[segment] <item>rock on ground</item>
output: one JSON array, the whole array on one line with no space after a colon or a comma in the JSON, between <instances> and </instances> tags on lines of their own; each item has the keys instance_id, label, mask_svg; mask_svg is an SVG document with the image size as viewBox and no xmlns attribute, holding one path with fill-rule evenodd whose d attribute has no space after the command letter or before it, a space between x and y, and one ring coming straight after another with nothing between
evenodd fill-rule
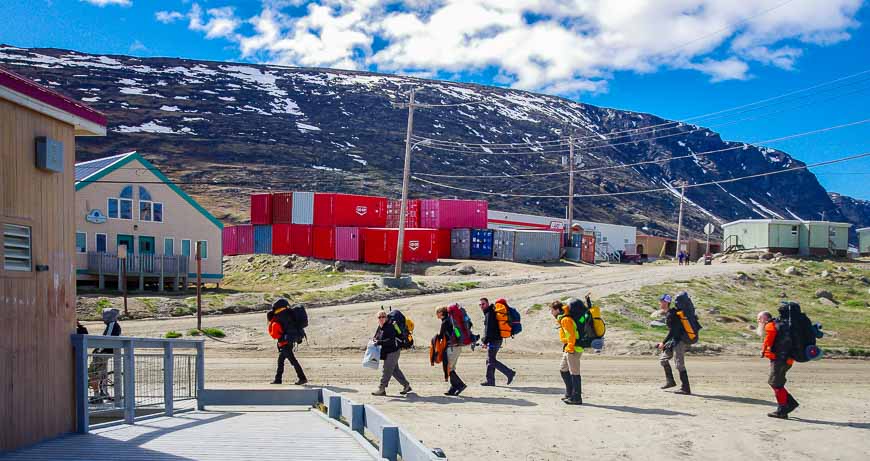
<instances>
[{"instance_id":1,"label":"rock on ground","mask_svg":"<svg viewBox=\"0 0 870 461\"><path fill-rule=\"evenodd\" d=\"M834 300L833 294L829 291L824 289L817 289L814 295L816 298L823 299L827 299L831 301L835 301Z\"/></svg>"}]
</instances>

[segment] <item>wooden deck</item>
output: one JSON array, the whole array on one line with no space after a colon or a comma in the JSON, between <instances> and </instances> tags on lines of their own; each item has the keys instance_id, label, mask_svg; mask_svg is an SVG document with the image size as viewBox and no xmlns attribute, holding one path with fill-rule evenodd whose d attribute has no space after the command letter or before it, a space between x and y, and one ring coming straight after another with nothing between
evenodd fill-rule
<instances>
[{"instance_id":1,"label":"wooden deck","mask_svg":"<svg viewBox=\"0 0 870 461\"><path fill-rule=\"evenodd\" d=\"M363 446L354 435L306 407L287 407L280 409L273 407L233 407L225 411L203 411L183 413L173 417L162 417L141 421L134 425L120 425L93 430L88 435L73 435L50 441L0 457L3 461L24 460L54 460L61 461L84 460L105 461L109 460L164 461L201 460L205 461L232 460L363 460L370 461L378 458L373 448Z\"/></svg>"}]
</instances>

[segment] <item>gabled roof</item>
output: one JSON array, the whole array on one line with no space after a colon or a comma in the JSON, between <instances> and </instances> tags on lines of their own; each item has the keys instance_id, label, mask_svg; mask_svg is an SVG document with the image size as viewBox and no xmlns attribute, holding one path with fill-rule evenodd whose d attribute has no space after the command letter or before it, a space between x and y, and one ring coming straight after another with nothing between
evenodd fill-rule
<instances>
[{"instance_id":1,"label":"gabled roof","mask_svg":"<svg viewBox=\"0 0 870 461\"><path fill-rule=\"evenodd\" d=\"M114 171L135 160L139 161L142 165L204 216L219 228L223 229L223 224L191 197L181 189L136 151L75 164L75 190L78 191L96 182Z\"/></svg>"},{"instance_id":2,"label":"gabled roof","mask_svg":"<svg viewBox=\"0 0 870 461\"><path fill-rule=\"evenodd\" d=\"M76 135L87 136L106 136L107 119L104 114L76 100L47 88L31 80L10 71L0 68L0 97L48 116L74 125Z\"/></svg>"}]
</instances>

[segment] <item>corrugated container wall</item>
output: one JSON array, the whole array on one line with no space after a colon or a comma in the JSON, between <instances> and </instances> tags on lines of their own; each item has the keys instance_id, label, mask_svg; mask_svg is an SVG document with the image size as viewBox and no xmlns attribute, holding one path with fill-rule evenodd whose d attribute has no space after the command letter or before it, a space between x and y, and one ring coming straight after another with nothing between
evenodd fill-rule
<instances>
[{"instance_id":1,"label":"corrugated container wall","mask_svg":"<svg viewBox=\"0 0 870 461\"><path fill-rule=\"evenodd\" d=\"M237 226L238 248L238 254L254 254L254 226L250 225L241 225Z\"/></svg>"},{"instance_id":2,"label":"corrugated container wall","mask_svg":"<svg viewBox=\"0 0 870 461\"><path fill-rule=\"evenodd\" d=\"M364 259L366 263L381 264L391 264L395 263L398 237L398 229L370 228L364 230ZM403 262L437 262L436 233L435 229L406 229L405 236L405 243L403 251Z\"/></svg>"},{"instance_id":3,"label":"corrugated container wall","mask_svg":"<svg viewBox=\"0 0 870 461\"><path fill-rule=\"evenodd\" d=\"M471 229L470 259L487 260L492 259L493 255L493 237L494 231L490 229Z\"/></svg>"},{"instance_id":4,"label":"corrugated container wall","mask_svg":"<svg viewBox=\"0 0 870 461\"><path fill-rule=\"evenodd\" d=\"M493 243L493 259L498 260L512 261L514 256L514 250L515 230L502 229L494 230Z\"/></svg>"},{"instance_id":5,"label":"corrugated container wall","mask_svg":"<svg viewBox=\"0 0 870 461\"><path fill-rule=\"evenodd\" d=\"M407 201L406 218L405 228L416 228L420 227L420 216L421 200L415 199L411 199ZM401 200L389 200L387 204L387 220L386 227L391 228L398 228L400 224L401 208Z\"/></svg>"},{"instance_id":6,"label":"corrugated container wall","mask_svg":"<svg viewBox=\"0 0 870 461\"><path fill-rule=\"evenodd\" d=\"M231 256L238 255L238 231L236 226L225 226L222 231L222 247L225 256Z\"/></svg>"},{"instance_id":7,"label":"corrugated container wall","mask_svg":"<svg viewBox=\"0 0 870 461\"><path fill-rule=\"evenodd\" d=\"M513 262L557 262L560 260L561 240L561 233L549 231L542 231L520 230L515 233Z\"/></svg>"},{"instance_id":8,"label":"corrugated container wall","mask_svg":"<svg viewBox=\"0 0 870 461\"><path fill-rule=\"evenodd\" d=\"M436 245L438 256L438 258L442 258L446 259L451 257L451 229L438 229L436 232Z\"/></svg>"},{"instance_id":9,"label":"corrugated container wall","mask_svg":"<svg viewBox=\"0 0 870 461\"><path fill-rule=\"evenodd\" d=\"M250 195L250 205L251 224L259 225L272 224L272 193L259 193Z\"/></svg>"},{"instance_id":10,"label":"corrugated container wall","mask_svg":"<svg viewBox=\"0 0 870 461\"><path fill-rule=\"evenodd\" d=\"M428 228L450 229L457 228L487 228L488 201L482 200L427 199L426 199L421 201L421 226Z\"/></svg>"},{"instance_id":11,"label":"corrugated container wall","mask_svg":"<svg viewBox=\"0 0 870 461\"><path fill-rule=\"evenodd\" d=\"M281 192L279 193L274 193L272 200L272 209L273 223L285 223L287 224L292 223L293 197L293 192Z\"/></svg>"},{"instance_id":12,"label":"corrugated container wall","mask_svg":"<svg viewBox=\"0 0 870 461\"><path fill-rule=\"evenodd\" d=\"M313 256L313 226L309 225L302 225L292 224L291 227L290 237L291 243L291 253L301 256L309 257Z\"/></svg>"},{"instance_id":13,"label":"corrugated container wall","mask_svg":"<svg viewBox=\"0 0 870 461\"><path fill-rule=\"evenodd\" d=\"M335 259L342 261L361 261L361 249L362 241L360 229L356 227L337 227L335 230Z\"/></svg>"},{"instance_id":14,"label":"corrugated container wall","mask_svg":"<svg viewBox=\"0 0 870 461\"><path fill-rule=\"evenodd\" d=\"M346 226L369 227L385 227L387 220L387 199L382 197L333 193L316 193L314 197L314 226Z\"/></svg>"},{"instance_id":15,"label":"corrugated container wall","mask_svg":"<svg viewBox=\"0 0 870 461\"><path fill-rule=\"evenodd\" d=\"M292 224L300 224L309 225L313 224L314 214L314 192L294 192L292 196Z\"/></svg>"},{"instance_id":16,"label":"corrugated container wall","mask_svg":"<svg viewBox=\"0 0 870 461\"><path fill-rule=\"evenodd\" d=\"M313 229L313 254L314 258L326 260L331 260L335 259L335 227L315 226Z\"/></svg>"},{"instance_id":17,"label":"corrugated container wall","mask_svg":"<svg viewBox=\"0 0 870 461\"><path fill-rule=\"evenodd\" d=\"M272 225L254 225L254 252L257 254L272 254Z\"/></svg>"},{"instance_id":18,"label":"corrugated container wall","mask_svg":"<svg viewBox=\"0 0 870 461\"><path fill-rule=\"evenodd\" d=\"M451 246L450 257L454 259L470 259L471 241L471 229L453 229L451 232Z\"/></svg>"},{"instance_id":19,"label":"corrugated container wall","mask_svg":"<svg viewBox=\"0 0 870 461\"><path fill-rule=\"evenodd\" d=\"M292 254L291 234L292 226L291 224L274 224L272 231L272 254L277 255L287 255Z\"/></svg>"}]
</instances>

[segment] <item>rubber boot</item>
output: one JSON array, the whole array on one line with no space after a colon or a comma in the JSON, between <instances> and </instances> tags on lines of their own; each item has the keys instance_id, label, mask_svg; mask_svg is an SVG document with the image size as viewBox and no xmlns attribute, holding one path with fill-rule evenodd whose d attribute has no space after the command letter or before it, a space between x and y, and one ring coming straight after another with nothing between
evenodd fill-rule
<instances>
[{"instance_id":1,"label":"rubber boot","mask_svg":"<svg viewBox=\"0 0 870 461\"><path fill-rule=\"evenodd\" d=\"M450 387L448 391L444 393L444 395L449 396L454 396L456 392L456 381L455 374L452 370L449 375L449 377Z\"/></svg>"},{"instance_id":2,"label":"rubber boot","mask_svg":"<svg viewBox=\"0 0 870 461\"><path fill-rule=\"evenodd\" d=\"M562 378L565 385L565 395L561 400L566 401L570 400L573 394L573 386L571 377L570 372L566 371L562 371L564 372L560 372Z\"/></svg>"},{"instance_id":3,"label":"rubber boot","mask_svg":"<svg viewBox=\"0 0 870 461\"><path fill-rule=\"evenodd\" d=\"M580 375L571 375L572 389L572 394L571 398L565 401L566 404L573 405L582 405L582 383Z\"/></svg>"},{"instance_id":4,"label":"rubber boot","mask_svg":"<svg viewBox=\"0 0 870 461\"><path fill-rule=\"evenodd\" d=\"M799 404L790 393L787 396L787 402L784 409L785 409L786 416L799 407Z\"/></svg>"},{"instance_id":5,"label":"rubber boot","mask_svg":"<svg viewBox=\"0 0 870 461\"><path fill-rule=\"evenodd\" d=\"M786 406L782 405L778 405L776 411L770 413L769 412L767 416L774 418L783 419L788 419L788 414L786 410Z\"/></svg>"},{"instance_id":6,"label":"rubber boot","mask_svg":"<svg viewBox=\"0 0 870 461\"><path fill-rule=\"evenodd\" d=\"M673 372L671 367L669 363L662 364L665 372L666 382L660 389L668 389L676 386L677 384L674 378Z\"/></svg>"},{"instance_id":7,"label":"rubber boot","mask_svg":"<svg viewBox=\"0 0 870 461\"><path fill-rule=\"evenodd\" d=\"M458 396L468 387L461 379L455 371L451 371L451 377L455 380L454 389L454 394L452 395Z\"/></svg>"},{"instance_id":8,"label":"rubber boot","mask_svg":"<svg viewBox=\"0 0 870 461\"><path fill-rule=\"evenodd\" d=\"M680 370L679 374L682 385L680 389L674 392L677 394L687 395L691 395L691 391L690 386L688 375L686 370Z\"/></svg>"}]
</instances>

